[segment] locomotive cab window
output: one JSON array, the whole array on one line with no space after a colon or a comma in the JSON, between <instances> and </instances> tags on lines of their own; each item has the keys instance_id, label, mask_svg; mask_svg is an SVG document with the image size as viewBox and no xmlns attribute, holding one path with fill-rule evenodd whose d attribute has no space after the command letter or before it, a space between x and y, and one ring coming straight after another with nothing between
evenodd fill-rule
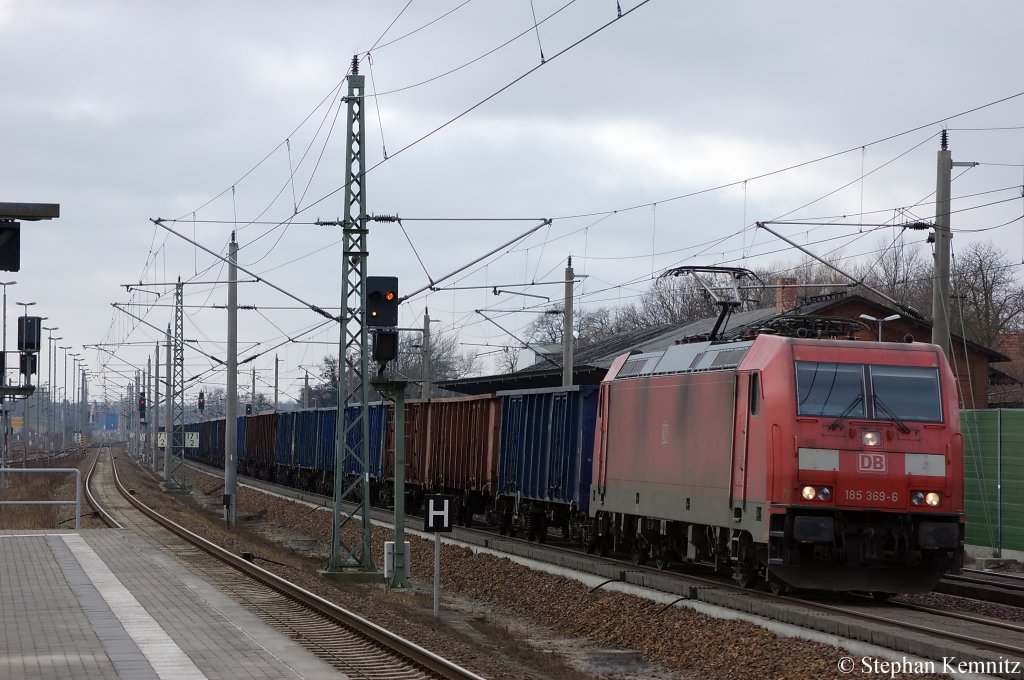
<instances>
[{"instance_id":1,"label":"locomotive cab window","mask_svg":"<svg viewBox=\"0 0 1024 680\"><path fill-rule=\"evenodd\" d=\"M797 361L796 366L796 375L798 415L826 417L849 417L860 418L865 416L865 406L863 396L863 366L855 364L843 364L831 362L807 362Z\"/></svg>"},{"instance_id":2,"label":"locomotive cab window","mask_svg":"<svg viewBox=\"0 0 1024 680\"><path fill-rule=\"evenodd\" d=\"M872 398L876 419L894 419L930 422L942 422L942 415L938 373L936 369L923 367L891 366L871 365L870 370Z\"/></svg>"},{"instance_id":3,"label":"locomotive cab window","mask_svg":"<svg viewBox=\"0 0 1024 680\"><path fill-rule=\"evenodd\" d=\"M759 373L752 373L749 377L748 389L749 407L749 414L755 416L759 415L761 402Z\"/></svg>"},{"instance_id":4,"label":"locomotive cab window","mask_svg":"<svg viewBox=\"0 0 1024 680\"><path fill-rule=\"evenodd\" d=\"M798 415L843 418L863 418L877 420L936 422L943 422L938 372L935 368L899 366L848 364L825 362L798 362L796 364L796 379Z\"/></svg>"}]
</instances>

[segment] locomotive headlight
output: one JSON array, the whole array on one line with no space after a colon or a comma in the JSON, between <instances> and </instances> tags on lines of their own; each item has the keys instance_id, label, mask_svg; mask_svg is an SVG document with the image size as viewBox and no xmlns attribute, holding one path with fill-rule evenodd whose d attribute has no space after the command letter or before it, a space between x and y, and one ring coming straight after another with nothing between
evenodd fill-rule
<instances>
[{"instance_id":1,"label":"locomotive headlight","mask_svg":"<svg viewBox=\"0 0 1024 680\"><path fill-rule=\"evenodd\" d=\"M804 499L808 501L814 500L817 492L813 486L807 485L802 488L801 494Z\"/></svg>"},{"instance_id":2,"label":"locomotive headlight","mask_svg":"<svg viewBox=\"0 0 1024 680\"><path fill-rule=\"evenodd\" d=\"M940 503L940 495L935 492L930 492L925 495L924 499L926 504L931 507L938 507Z\"/></svg>"},{"instance_id":3,"label":"locomotive headlight","mask_svg":"<svg viewBox=\"0 0 1024 680\"><path fill-rule=\"evenodd\" d=\"M914 491L911 495L911 501L913 505L920 505L924 502L925 498L925 494L920 491Z\"/></svg>"},{"instance_id":4,"label":"locomotive headlight","mask_svg":"<svg viewBox=\"0 0 1024 680\"><path fill-rule=\"evenodd\" d=\"M830 488L826 486L818 487L817 494L817 498L822 501L828 501L831 497L831 492Z\"/></svg>"},{"instance_id":5,"label":"locomotive headlight","mask_svg":"<svg viewBox=\"0 0 1024 680\"><path fill-rule=\"evenodd\" d=\"M882 436L880 431L864 430L861 434L862 445L866 447L877 447L881 445L882 441Z\"/></svg>"}]
</instances>

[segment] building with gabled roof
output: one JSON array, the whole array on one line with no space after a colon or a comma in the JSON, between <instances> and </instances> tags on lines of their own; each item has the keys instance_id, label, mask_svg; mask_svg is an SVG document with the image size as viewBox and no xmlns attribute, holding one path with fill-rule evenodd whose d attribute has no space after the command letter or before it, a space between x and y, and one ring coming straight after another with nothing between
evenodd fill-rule
<instances>
[{"instance_id":1,"label":"building with gabled roof","mask_svg":"<svg viewBox=\"0 0 1024 680\"><path fill-rule=\"evenodd\" d=\"M732 313L718 334L722 341L750 338L762 332L773 332L782 324L791 330L804 328L808 337L818 333L820 327L813 319L830 319L857 328L853 336L861 340L878 338L878 323L861 320L861 314L881 319L898 313L901 318L882 323L882 340L893 342L930 342L931 322L909 307L898 309L856 293L840 292L806 299L797 305L795 297L782 294L777 297L776 306ZM573 356L573 384L596 384L601 381L614 359L628 352L658 351L675 344L708 340L718 321L717 316L682 324L661 324L620 333L577 349ZM1010 378L991 364L1009 361L1009 357L995 350L954 335L951 340L950 362L961 392L961 402L964 408L989 408L989 382L1004 382ZM439 383L439 387L456 392L478 394L501 390L552 387L562 384L561 354L547 354L549 360L506 374L466 378Z\"/></svg>"}]
</instances>

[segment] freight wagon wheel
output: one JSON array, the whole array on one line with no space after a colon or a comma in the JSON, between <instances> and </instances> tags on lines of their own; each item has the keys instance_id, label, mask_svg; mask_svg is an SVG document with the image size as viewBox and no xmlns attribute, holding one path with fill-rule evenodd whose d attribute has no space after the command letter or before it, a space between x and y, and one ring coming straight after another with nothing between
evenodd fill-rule
<instances>
[{"instance_id":1,"label":"freight wagon wheel","mask_svg":"<svg viewBox=\"0 0 1024 680\"><path fill-rule=\"evenodd\" d=\"M660 570L666 570L671 566L672 560L670 553L666 550L660 550L655 554L654 561L655 567Z\"/></svg>"},{"instance_id":2,"label":"freight wagon wheel","mask_svg":"<svg viewBox=\"0 0 1024 680\"><path fill-rule=\"evenodd\" d=\"M788 586L786 584L774 577L769 577L769 589L772 594L778 596L785 594L788 590Z\"/></svg>"},{"instance_id":3,"label":"freight wagon wheel","mask_svg":"<svg viewBox=\"0 0 1024 680\"><path fill-rule=\"evenodd\" d=\"M631 549L631 558L635 565L643 565L647 563L649 555L649 552L647 546L642 546L638 543L634 543Z\"/></svg>"}]
</instances>

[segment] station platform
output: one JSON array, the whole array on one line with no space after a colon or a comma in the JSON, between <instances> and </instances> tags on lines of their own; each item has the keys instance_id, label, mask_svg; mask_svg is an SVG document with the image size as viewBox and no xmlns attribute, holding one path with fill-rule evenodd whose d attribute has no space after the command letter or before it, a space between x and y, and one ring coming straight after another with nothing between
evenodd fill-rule
<instances>
[{"instance_id":1,"label":"station platform","mask_svg":"<svg viewBox=\"0 0 1024 680\"><path fill-rule=\"evenodd\" d=\"M322 680L347 677L259 619L241 605L136 534L122 529L94 529L78 531L0 531L0 678L7 680L64 680L86 678L93 680L259 680L280 678Z\"/></svg>"}]
</instances>

